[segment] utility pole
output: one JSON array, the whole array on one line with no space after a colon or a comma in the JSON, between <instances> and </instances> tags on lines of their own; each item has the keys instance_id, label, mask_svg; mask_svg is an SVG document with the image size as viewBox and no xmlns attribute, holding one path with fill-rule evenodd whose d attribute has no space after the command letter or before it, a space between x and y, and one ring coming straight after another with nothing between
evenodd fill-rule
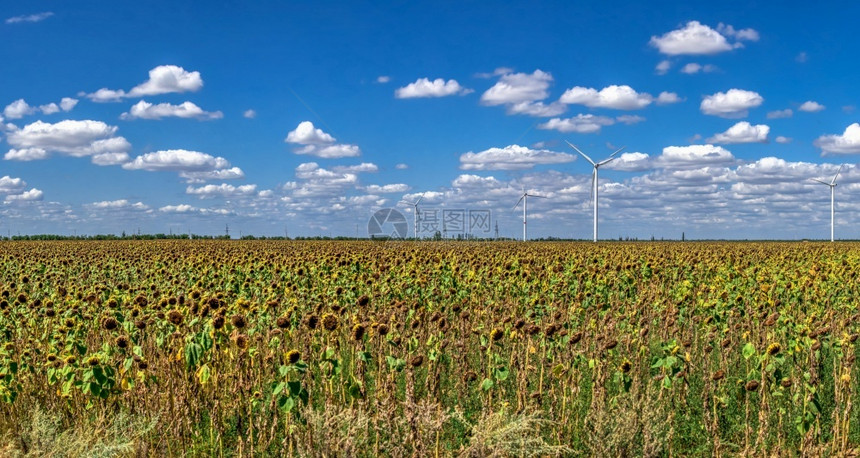
<instances>
[{"instance_id":1,"label":"utility pole","mask_svg":"<svg viewBox=\"0 0 860 458\"><path fill-rule=\"evenodd\" d=\"M230 239L229 230L229 224L225 225L225 234L226 238Z\"/></svg>"}]
</instances>

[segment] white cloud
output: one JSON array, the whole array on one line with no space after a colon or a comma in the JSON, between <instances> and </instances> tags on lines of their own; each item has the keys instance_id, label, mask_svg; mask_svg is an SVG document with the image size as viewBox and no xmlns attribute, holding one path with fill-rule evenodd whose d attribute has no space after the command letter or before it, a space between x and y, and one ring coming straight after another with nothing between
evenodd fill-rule
<instances>
[{"instance_id":1,"label":"white cloud","mask_svg":"<svg viewBox=\"0 0 860 458\"><path fill-rule=\"evenodd\" d=\"M788 108L783 110L777 110L768 112L766 116L768 119L772 119L789 118L793 116L793 111Z\"/></svg>"},{"instance_id":2,"label":"white cloud","mask_svg":"<svg viewBox=\"0 0 860 458\"><path fill-rule=\"evenodd\" d=\"M737 161L731 152L722 147L709 144L702 145L676 146L665 147L661 156L657 158L658 164L662 167L676 169L680 168L699 167L710 165L719 165L732 164Z\"/></svg>"},{"instance_id":3,"label":"white cloud","mask_svg":"<svg viewBox=\"0 0 860 458\"><path fill-rule=\"evenodd\" d=\"M656 100L656 105L664 105L678 103L682 101L682 100L677 93L672 92L662 91L658 96Z\"/></svg>"},{"instance_id":4,"label":"white cloud","mask_svg":"<svg viewBox=\"0 0 860 458\"><path fill-rule=\"evenodd\" d=\"M783 136L778 136L774 139L776 143L785 144L789 143L793 140L791 138Z\"/></svg>"},{"instance_id":5,"label":"white cloud","mask_svg":"<svg viewBox=\"0 0 860 458\"><path fill-rule=\"evenodd\" d=\"M256 118L257 114L255 110L251 109L249 109L243 112L243 117L247 118L248 119L252 119Z\"/></svg>"},{"instance_id":6,"label":"white cloud","mask_svg":"<svg viewBox=\"0 0 860 458\"><path fill-rule=\"evenodd\" d=\"M357 186L358 182L358 177L356 173L350 172L344 172L329 170L321 167L314 162L300 164L296 169L296 177L301 181L300 183L292 182L285 184L284 189L292 192L292 196L297 198L320 197L326 197L330 198L343 195L346 190Z\"/></svg>"},{"instance_id":7,"label":"white cloud","mask_svg":"<svg viewBox=\"0 0 860 458\"><path fill-rule=\"evenodd\" d=\"M688 63L680 70L682 73L689 74L695 74L700 72L707 73L715 72L717 68L713 65L709 64L702 65L697 63Z\"/></svg>"},{"instance_id":8,"label":"white cloud","mask_svg":"<svg viewBox=\"0 0 860 458\"><path fill-rule=\"evenodd\" d=\"M216 157L200 152L177 149L175 150L165 150L149 153L139 156L132 161L125 164L121 167L130 170L163 171L198 172L210 172L229 167L229 162L225 159L221 157Z\"/></svg>"},{"instance_id":9,"label":"white cloud","mask_svg":"<svg viewBox=\"0 0 860 458\"><path fill-rule=\"evenodd\" d=\"M78 95L82 95L94 102L101 103L114 102L118 102L127 95L124 90L113 90L105 88L102 88L90 94L82 93L84 94L79 93Z\"/></svg>"},{"instance_id":10,"label":"white cloud","mask_svg":"<svg viewBox=\"0 0 860 458\"><path fill-rule=\"evenodd\" d=\"M18 99L5 107L3 114L6 118L11 119L19 119L25 116L33 114L37 111L37 108L31 106L23 99Z\"/></svg>"},{"instance_id":11,"label":"white cloud","mask_svg":"<svg viewBox=\"0 0 860 458\"><path fill-rule=\"evenodd\" d=\"M378 185L368 185L365 189L368 193L373 194L400 193L406 192L412 188L405 184L387 184L382 186Z\"/></svg>"},{"instance_id":12,"label":"white cloud","mask_svg":"<svg viewBox=\"0 0 860 458\"><path fill-rule=\"evenodd\" d=\"M78 104L78 100L73 98L67 97L61 98L60 107L64 112L69 112Z\"/></svg>"},{"instance_id":13,"label":"white cloud","mask_svg":"<svg viewBox=\"0 0 860 458\"><path fill-rule=\"evenodd\" d=\"M118 153L113 153L109 152L107 153L102 153L93 155L91 159L92 163L96 165L104 166L117 165L121 165L129 161L130 158L128 154L124 152Z\"/></svg>"},{"instance_id":14,"label":"white cloud","mask_svg":"<svg viewBox=\"0 0 860 458\"><path fill-rule=\"evenodd\" d=\"M815 140L814 145L822 149L824 155L831 154L855 154L860 153L860 124L854 123L847 127L842 135L824 135Z\"/></svg>"},{"instance_id":15,"label":"white cloud","mask_svg":"<svg viewBox=\"0 0 860 458\"><path fill-rule=\"evenodd\" d=\"M149 79L143 83L133 88L128 95L134 97L172 93L193 92L202 88L203 82L198 71L190 72L181 67L173 65L163 65L154 68L149 71Z\"/></svg>"},{"instance_id":16,"label":"white cloud","mask_svg":"<svg viewBox=\"0 0 860 458\"><path fill-rule=\"evenodd\" d=\"M737 123L724 132L716 134L706 141L713 143L735 144L742 143L762 143L767 142L767 137L771 127L762 124L758 125L751 125L749 122L743 121Z\"/></svg>"},{"instance_id":17,"label":"white cloud","mask_svg":"<svg viewBox=\"0 0 860 458\"><path fill-rule=\"evenodd\" d=\"M636 115L622 115L616 117L616 121L629 125L638 124L636 123L645 122L646 118Z\"/></svg>"},{"instance_id":18,"label":"white cloud","mask_svg":"<svg viewBox=\"0 0 860 458\"><path fill-rule=\"evenodd\" d=\"M166 103L153 104L142 100L131 107L129 111L120 115L120 119L127 120L140 119L159 120L165 117L194 118L200 120L210 120L223 118L223 114L221 111L209 112L203 110L195 104L189 101L184 102L178 105Z\"/></svg>"},{"instance_id":19,"label":"white cloud","mask_svg":"<svg viewBox=\"0 0 860 458\"><path fill-rule=\"evenodd\" d=\"M200 211L197 208L187 204L180 204L178 205L169 205L159 208L159 211L169 213L187 213Z\"/></svg>"},{"instance_id":20,"label":"white cloud","mask_svg":"<svg viewBox=\"0 0 860 458\"><path fill-rule=\"evenodd\" d=\"M664 75L668 72L672 65L671 61L667 60L663 60L659 62L655 68L655 72L660 75Z\"/></svg>"},{"instance_id":21,"label":"white cloud","mask_svg":"<svg viewBox=\"0 0 860 458\"><path fill-rule=\"evenodd\" d=\"M439 78L432 81L427 78L420 78L404 87L398 88L395 92L395 97L400 99L409 98L443 97L453 95L461 94L466 94L473 91L462 87L456 80L451 79L446 82L443 78Z\"/></svg>"},{"instance_id":22,"label":"white cloud","mask_svg":"<svg viewBox=\"0 0 860 458\"><path fill-rule=\"evenodd\" d=\"M606 164L605 167L613 170L634 172L648 170L653 168L652 161L648 154L639 152L633 152L629 153L623 153L612 161Z\"/></svg>"},{"instance_id":23,"label":"white cloud","mask_svg":"<svg viewBox=\"0 0 860 458\"><path fill-rule=\"evenodd\" d=\"M717 28L718 31L726 36L732 37L740 41L758 41L760 37L758 32L751 28L736 30L733 26L720 23Z\"/></svg>"},{"instance_id":24,"label":"white cloud","mask_svg":"<svg viewBox=\"0 0 860 458\"><path fill-rule=\"evenodd\" d=\"M652 36L649 44L657 48L661 53L669 55L682 55L715 54L733 49L724 36L717 31L696 21L689 21L685 27L668 32L660 37Z\"/></svg>"},{"instance_id":25,"label":"white cloud","mask_svg":"<svg viewBox=\"0 0 860 458\"><path fill-rule=\"evenodd\" d=\"M569 118L553 118L546 122L538 125L538 129L551 130L556 130L565 133L575 132L578 133L596 133L600 131L603 126L609 126L616 122L611 118L589 114L578 114L577 116Z\"/></svg>"},{"instance_id":26,"label":"white cloud","mask_svg":"<svg viewBox=\"0 0 860 458\"><path fill-rule=\"evenodd\" d=\"M807 101L798 107L798 111L809 112L816 112L823 111L826 107L814 101Z\"/></svg>"},{"instance_id":27,"label":"white cloud","mask_svg":"<svg viewBox=\"0 0 860 458\"><path fill-rule=\"evenodd\" d=\"M326 144L335 142L335 138L319 129L314 127L313 123L309 121L303 121L298 125L296 129L288 133L285 142L305 145L312 144Z\"/></svg>"},{"instance_id":28,"label":"white cloud","mask_svg":"<svg viewBox=\"0 0 860 458\"><path fill-rule=\"evenodd\" d=\"M304 146L294 150L295 154L311 155L323 158L333 158L354 157L360 155L360 150L357 145L345 144L335 144L335 138L329 134L317 128L309 121L304 121L299 124L296 129L288 133L285 142Z\"/></svg>"},{"instance_id":29,"label":"white cloud","mask_svg":"<svg viewBox=\"0 0 860 458\"><path fill-rule=\"evenodd\" d=\"M35 14L28 15L24 15L7 18L5 21L6 24L25 23L33 23L42 21L54 15L54 12L44 12Z\"/></svg>"},{"instance_id":30,"label":"white cloud","mask_svg":"<svg viewBox=\"0 0 860 458\"><path fill-rule=\"evenodd\" d=\"M221 180L240 179L245 177L244 172L238 167L232 167L223 169L207 171L192 172L184 171L180 172L180 177L187 180L190 183L200 183L211 180Z\"/></svg>"},{"instance_id":31,"label":"white cloud","mask_svg":"<svg viewBox=\"0 0 860 458\"><path fill-rule=\"evenodd\" d=\"M567 105L559 102L553 102L547 105L540 101L536 102L523 102L507 105L507 114L523 114L538 117L546 117L557 116L563 113L567 110Z\"/></svg>"},{"instance_id":32,"label":"white cloud","mask_svg":"<svg viewBox=\"0 0 860 458\"><path fill-rule=\"evenodd\" d=\"M140 202L133 203L125 199L118 200L93 202L85 205L90 208L102 210L135 210L144 211L149 210L149 206Z\"/></svg>"},{"instance_id":33,"label":"white cloud","mask_svg":"<svg viewBox=\"0 0 860 458\"><path fill-rule=\"evenodd\" d=\"M60 107L55 103L50 103L48 104L42 105L38 108L43 114L47 115L54 114L60 111Z\"/></svg>"},{"instance_id":34,"label":"white cloud","mask_svg":"<svg viewBox=\"0 0 860 458\"><path fill-rule=\"evenodd\" d=\"M760 106L764 100L762 96L755 92L738 89L731 89L724 93L720 92L705 97L701 103L700 110L705 114L719 116L725 118L738 118L747 116L749 108L754 108Z\"/></svg>"},{"instance_id":35,"label":"white cloud","mask_svg":"<svg viewBox=\"0 0 860 458\"><path fill-rule=\"evenodd\" d=\"M390 77L385 75L380 75L382 76L378 76L376 80L377 83L383 84L387 83L391 81L391 79Z\"/></svg>"},{"instance_id":36,"label":"white cloud","mask_svg":"<svg viewBox=\"0 0 860 458\"><path fill-rule=\"evenodd\" d=\"M532 102L545 99L549 96L547 90L553 78L550 74L536 69L532 74L522 73L506 73L501 76L498 82L482 94L481 99L482 104L490 106L509 104L515 104L525 102Z\"/></svg>"},{"instance_id":37,"label":"white cloud","mask_svg":"<svg viewBox=\"0 0 860 458\"><path fill-rule=\"evenodd\" d=\"M43 193L40 189L33 188L20 194L10 194L6 196L5 201L39 201L43 199Z\"/></svg>"},{"instance_id":38,"label":"white cloud","mask_svg":"<svg viewBox=\"0 0 860 458\"><path fill-rule=\"evenodd\" d=\"M359 164L346 166L336 166L332 168L335 172L342 173L373 173L378 172L379 168L376 164L364 162Z\"/></svg>"},{"instance_id":39,"label":"white cloud","mask_svg":"<svg viewBox=\"0 0 860 458\"><path fill-rule=\"evenodd\" d=\"M395 165L395 168L398 170L405 170L409 168L408 164L403 163L399 163Z\"/></svg>"},{"instance_id":40,"label":"white cloud","mask_svg":"<svg viewBox=\"0 0 860 458\"><path fill-rule=\"evenodd\" d=\"M224 197L228 197L251 196L255 194L257 185L252 184L237 186L223 183L219 185L210 184L199 187L188 186L186 189L187 194L195 195L201 198Z\"/></svg>"},{"instance_id":41,"label":"white cloud","mask_svg":"<svg viewBox=\"0 0 860 458\"><path fill-rule=\"evenodd\" d=\"M575 157L566 153L555 152L544 149L531 149L527 147L516 145L510 145L503 148L491 148L477 153L471 152L464 153L460 157L460 168L464 170L520 170L529 169L541 164L558 164L574 161Z\"/></svg>"},{"instance_id":42,"label":"white cloud","mask_svg":"<svg viewBox=\"0 0 860 458\"><path fill-rule=\"evenodd\" d=\"M66 120L53 124L37 121L26 126L22 129L15 129L7 132L7 142L14 148L21 150L30 150L29 157L35 154L42 154L44 159L47 155L34 150L41 149L46 153L57 152L76 157L80 157L106 153L120 153L128 151L131 146L125 138L114 136L118 127L108 125L100 121L86 120Z\"/></svg>"},{"instance_id":43,"label":"white cloud","mask_svg":"<svg viewBox=\"0 0 860 458\"><path fill-rule=\"evenodd\" d=\"M10 149L4 156L5 160L27 161L47 159L48 153L45 149L39 148L22 148L20 149Z\"/></svg>"},{"instance_id":44,"label":"white cloud","mask_svg":"<svg viewBox=\"0 0 860 458\"><path fill-rule=\"evenodd\" d=\"M579 104L594 108L608 108L624 110L634 110L643 108L652 103L653 98L650 94L644 93L638 93L628 85L611 85L598 91L595 89L576 86L564 92L559 101L566 104Z\"/></svg>"},{"instance_id":45,"label":"white cloud","mask_svg":"<svg viewBox=\"0 0 860 458\"><path fill-rule=\"evenodd\" d=\"M84 94L91 100L97 102L117 102L123 98L148 96L171 93L195 92L202 88L203 82L199 72L189 72L181 67L173 65L162 65L149 70L149 79L128 91L102 88L92 94Z\"/></svg>"},{"instance_id":46,"label":"white cloud","mask_svg":"<svg viewBox=\"0 0 860 458\"><path fill-rule=\"evenodd\" d=\"M20 193L24 190L26 186L26 182L20 178L13 178L7 175L0 178L0 194L16 194Z\"/></svg>"}]
</instances>

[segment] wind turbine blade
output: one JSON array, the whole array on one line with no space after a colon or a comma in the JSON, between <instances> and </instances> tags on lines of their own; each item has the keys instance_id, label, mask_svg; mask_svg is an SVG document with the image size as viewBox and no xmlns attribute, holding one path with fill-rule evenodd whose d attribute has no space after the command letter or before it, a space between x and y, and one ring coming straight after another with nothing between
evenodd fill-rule
<instances>
[{"instance_id":1,"label":"wind turbine blade","mask_svg":"<svg viewBox=\"0 0 860 458\"><path fill-rule=\"evenodd\" d=\"M521 201L525 198L526 194L523 194L520 198L516 204L512 209L512 211L516 209Z\"/></svg>"},{"instance_id":2,"label":"wind turbine blade","mask_svg":"<svg viewBox=\"0 0 860 458\"><path fill-rule=\"evenodd\" d=\"M809 180L811 180L828 186L831 186L831 183L828 183L828 182L813 178Z\"/></svg>"},{"instance_id":3,"label":"wind turbine blade","mask_svg":"<svg viewBox=\"0 0 860 458\"><path fill-rule=\"evenodd\" d=\"M588 156L580 150L574 145L568 141L565 142L574 149L581 155L590 163L595 166L597 164Z\"/></svg>"},{"instance_id":4,"label":"wind turbine blade","mask_svg":"<svg viewBox=\"0 0 860 458\"><path fill-rule=\"evenodd\" d=\"M832 185L836 183L835 182L839 174L844 166L844 164L841 164L836 174L830 184Z\"/></svg>"},{"instance_id":5,"label":"wind turbine blade","mask_svg":"<svg viewBox=\"0 0 860 458\"><path fill-rule=\"evenodd\" d=\"M622 151L625 147L621 147L613 153L606 159L596 165L601 166L615 159L615 155Z\"/></svg>"},{"instance_id":6,"label":"wind turbine blade","mask_svg":"<svg viewBox=\"0 0 860 458\"><path fill-rule=\"evenodd\" d=\"M529 197L547 198L548 198L547 196L537 195L532 194L528 194Z\"/></svg>"}]
</instances>

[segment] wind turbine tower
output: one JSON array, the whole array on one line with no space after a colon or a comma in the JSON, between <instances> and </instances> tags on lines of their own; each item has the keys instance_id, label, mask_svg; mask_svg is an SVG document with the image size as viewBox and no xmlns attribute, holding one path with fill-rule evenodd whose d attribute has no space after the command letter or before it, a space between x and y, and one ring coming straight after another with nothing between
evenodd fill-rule
<instances>
[{"instance_id":1,"label":"wind turbine tower","mask_svg":"<svg viewBox=\"0 0 860 458\"><path fill-rule=\"evenodd\" d=\"M598 238L598 168L608 163L614 159L614 156L624 149L624 147L618 149L607 158L599 162L594 161L574 145L568 141L566 141L569 145L588 161L593 166L592 181L593 216L593 242L597 242Z\"/></svg>"},{"instance_id":2,"label":"wind turbine tower","mask_svg":"<svg viewBox=\"0 0 860 458\"><path fill-rule=\"evenodd\" d=\"M413 227L414 231L414 237L417 241L418 237L417 235L419 224L419 220L418 205L423 198L423 193L415 202L411 202L404 200L399 201L413 207L414 219Z\"/></svg>"},{"instance_id":3,"label":"wind turbine tower","mask_svg":"<svg viewBox=\"0 0 860 458\"><path fill-rule=\"evenodd\" d=\"M537 195L527 193L523 188L523 193L513 209L517 208L522 201L523 205L523 241L527 241L527 201L528 197L546 198L546 196Z\"/></svg>"},{"instance_id":4,"label":"wind turbine tower","mask_svg":"<svg viewBox=\"0 0 860 458\"><path fill-rule=\"evenodd\" d=\"M837 185L836 180L844 165L842 163L833 178L829 183L825 181L816 179L812 179L812 180L825 185L829 186L830 190L831 202L831 242L834 242L834 235L835 213L835 203L834 192Z\"/></svg>"}]
</instances>

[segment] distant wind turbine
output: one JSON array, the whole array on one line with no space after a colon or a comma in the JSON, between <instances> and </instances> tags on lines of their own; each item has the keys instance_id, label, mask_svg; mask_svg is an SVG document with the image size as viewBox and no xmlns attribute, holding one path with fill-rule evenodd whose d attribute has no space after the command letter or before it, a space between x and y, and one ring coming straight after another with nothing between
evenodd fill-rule
<instances>
[{"instance_id":1,"label":"distant wind turbine","mask_svg":"<svg viewBox=\"0 0 860 458\"><path fill-rule=\"evenodd\" d=\"M517 208L522 201L523 205L523 241L527 241L527 198L529 197L548 198L545 196L527 193L523 188L523 193L513 209Z\"/></svg>"},{"instance_id":2,"label":"distant wind turbine","mask_svg":"<svg viewBox=\"0 0 860 458\"><path fill-rule=\"evenodd\" d=\"M413 207L414 217L414 238L416 239L418 238L417 233L419 219L418 212L418 206L419 202L423 199L423 193L415 202L411 202L404 200L399 201Z\"/></svg>"},{"instance_id":3,"label":"distant wind turbine","mask_svg":"<svg viewBox=\"0 0 860 458\"><path fill-rule=\"evenodd\" d=\"M613 160L615 155L624 149L624 147L620 148L613 153L605 160L598 162L593 161L593 160L574 145L568 141L565 142L574 149L590 163L593 165L592 184L593 214L593 242L597 242L598 238L598 168Z\"/></svg>"},{"instance_id":4,"label":"distant wind turbine","mask_svg":"<svg viewBox=\"0 0 860 458\"><path fill-rule=\"evenodd\" d=\"M812 180L825 185L829 186L830 190L831 198L831 242L834 242L834 233L835 211L835 205L834 192L837 185L836 180L844 165L842 163L833 178L828 184L828 182L812 178Z\"/></svg>"}]
</instances>

